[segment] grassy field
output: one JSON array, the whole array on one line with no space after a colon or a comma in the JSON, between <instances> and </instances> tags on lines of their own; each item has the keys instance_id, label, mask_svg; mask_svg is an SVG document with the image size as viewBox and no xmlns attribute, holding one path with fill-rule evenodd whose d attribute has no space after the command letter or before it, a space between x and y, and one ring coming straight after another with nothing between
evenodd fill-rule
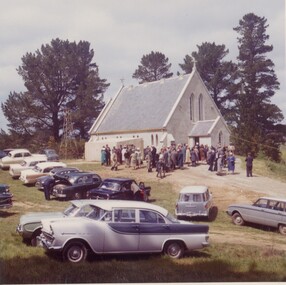
<instances>
[{"instance_id":1,"label":"grassy field","mask_svg":"<svg viewBox=\"0 0 286 285\"><path fill-rule=\"evenodd\" d=\"M172 260L165 256L159 255L100 256L92 257L88 262L81 264L71 264L62 262L59 257L47 255L42 248L31 247L23 243L21 238L15 231L20 215L28 212L39 211L58 211L63 209L70 203L52 200L45 202L43 193L34 187L26 187L18 180L12 180L8 172L0 169L0 182L9 184L11 191L14 195L14 205L11 209L0 211L1 228L0 249L0 284L65 283L130 283L145 282L149 283L162 282L225 282L286 281L286 255L284 251L232 243L212 243L210 247L203 250L190 253L180 260ZM231 224L225 213L219 212L215 222L209 223L211 232L231 231L234 233L243 231L255 239L272 235L274 244L279 235L277 232L270 232L250 227L239 228ZM162 182L147 182L152 188L152 198L156 204L163 206L173 213L177 194L173 192L172 185ZM77 165L80 169L97 171L103 178L106 174L99 164L81 164ZM201 223L208 223L205 221L194 221Z\"/></svg>"}]
</instances>

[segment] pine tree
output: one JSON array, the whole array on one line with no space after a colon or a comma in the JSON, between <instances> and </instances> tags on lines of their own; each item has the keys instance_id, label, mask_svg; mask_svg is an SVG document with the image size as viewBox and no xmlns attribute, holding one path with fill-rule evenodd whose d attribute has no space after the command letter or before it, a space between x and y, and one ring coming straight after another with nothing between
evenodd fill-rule
<instances>
[{"instance_id":1,"label":"pine tree","mask_svg":"<svg viewBox=\"0 0 286 285\"><path fill-rule=\"evenodd\" d=\"M271 103L270 99L279 88L279 83L274 70L274 63L265 55L273 50L273 46L266 43L270 36L266 34L267 24L267 20L252 13L248 13L239 21L239 25L233 29L239 34L238 41L239 47L238 66L238 70L240 81L240 92L237 93L237 97L235 101L236 119L236 127L235 132L236 144L239 145L239 149L242 154L251 151L256 154L265 148L274 150L265 152L268 156L270 155L273 159L278 160L277 152L279 152L279 144L281 137L277 134L275 143L270 138L273 134L273 130L275 130L275 124L284 119L281 110L275 105Z\"/></svg>"}]
</instances>

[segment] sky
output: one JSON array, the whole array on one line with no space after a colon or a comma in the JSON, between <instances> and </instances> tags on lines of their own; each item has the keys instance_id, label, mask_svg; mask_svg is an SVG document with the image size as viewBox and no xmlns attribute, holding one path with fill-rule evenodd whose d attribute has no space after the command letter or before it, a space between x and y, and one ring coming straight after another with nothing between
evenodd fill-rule
<instances>
[{"instance_id":1,"label":"sky","mask_svg":"<svg viewBox=\"0 0 286 285\"><path fill-rule=\"evenodd\" d=\"M266 44L273 45L273 51L266 56L274 62L276 74L280 83L280 90L272 97L272 102L280 108L286 119L286 97L285 36L285 0L138 0L0 0L1 7L0 12L0 103L4 103L11 92L21 92L26 90L22 79L18 74L16 69L22 65L22 57L28 53L35 53L42 45L50 44L52 40L57 38L71 42L88 41L94 51L93 61L98 65L100 79L106 79L110 85L104 96L105 102L116 95L123 82L125 86L138 84L138 80L132 79L132 75L137 68L143 55L148 55L151 51L163 53L168 59L173 73L183 72L179 65L184 62L185 55L189 55L194 51L198 51L197 46L205 42L213 42L217 45L224 44L229 53L225 60L237 61L238 51L237 33L232 28L239 26L239 22L247 13L253 13L260 17L265 17L269 26L266 32L270 37ZM0 108L0 129L7 130L7 122Z\"/></svg>"}]
</instances>

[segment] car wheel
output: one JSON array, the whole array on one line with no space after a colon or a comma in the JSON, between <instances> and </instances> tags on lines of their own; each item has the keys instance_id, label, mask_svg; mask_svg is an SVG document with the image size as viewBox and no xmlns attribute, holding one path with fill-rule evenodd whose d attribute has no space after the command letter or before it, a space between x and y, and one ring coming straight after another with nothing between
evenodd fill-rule
<instances>
[{"instance_id":1,"label":"car wheel","mask_svg":"<svg viewBox=\"0 0 286 285\"><path fill-rule=\"evenodd\" d=\"M244 225L244 223L245 223L243 219L239 213L234 213L232 216L232 220L235 225L239 225L240 226Z\"/></svg>"},{"instance_id":2,"label":"car wheel","mask_svg":"<svg viewBox=\"0 0 286 285\"><path fill-rule=\"evenodd\" d=\"M176 259L180 258L183 256L185 249L184 251L184 247L182 243L182 242L177 241L173 241L166 244L164 252L170 257Z\"/></svg>"},{"instance_id":3,"label":"car wheel","mask_svg":"<svg viewBox=\"0 0 286 285\"><path fill-rule=\"evenodd\" d=\"M281 224L280 226L279 224L279 231L282 235L286 235L286 225Z\"/></svg>"},{"instance_id":4,"label":"car wheel","mask_svg":"<svg viewBox=\"0 0 286 285\"><path fill-rule=\"evenodd\" d=\"M87 249L85 245L81 242L76 242L68 244L64 250L63 255L64 260L66 260L73 263L78 263L86 260L87 254Z\"/></svg>"},{"instance_id":5,"label":"car wheel","mask_svg":"<svg viewBox=\"0 0 286 285\"><path fill-rule=\"evenodd\" d=\"M41 230L36 231L34 232L32 237L30 241L31 246L38 246L39 242L38 243L37 237L40 236L41 232Z\"/></svg>"},{"instance_id":6,"label":"car wheel","mask_svg":"<svg viewBox=\"0 0 286 285\"><path fill-rule=\"evenodd\" d=\"M76 192L74 195L74 199L76 199L77 200L82 198L82 197L81 193Z\"/></svg>"}]
</instances>

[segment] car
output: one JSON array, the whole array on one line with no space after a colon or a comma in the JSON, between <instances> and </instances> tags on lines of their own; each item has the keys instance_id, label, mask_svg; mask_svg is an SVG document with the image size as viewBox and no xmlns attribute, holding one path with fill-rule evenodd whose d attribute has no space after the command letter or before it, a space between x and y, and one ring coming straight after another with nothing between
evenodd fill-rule
<instances>
[{"instance_id":1,"label":"car","mask_svg":"<svg viewBox=\"0 0 286 285\"><path fill-rule=\"evenodd\" d=\"M50 161L59 161L59 156L54 149L44 149L39 152L39 153L43 154L47 156L47 160Z\"/></svg>"},{"instance_id":2,"label":"car","mask_svg":"<svg viewBox=\"0 0 286 285\"><path fill-rule=\"evenodd\" d=\"M20 220L16 230L17 233L22 236L23 241L33 246L37 246L37 238L41 233L41 220L45 218L65 218L70 217L83 216L87 214L92 210L93 200L74 200L76 201L71 201L69 206L65 210L61 212L34 212L25 214L20 217Z\"/></svg>"},{"instance_id":3,"label":"car","mask_svg":"<svg viewBox=\"0 0 286 285\"><path fill-rule=\"evenodd\" d=\"M5 184L0 184L0 209L5 209L9 208L13 206L13 202L12 199L13 195L11 192L10 194L9 185Z\"/></svg>"},{"instance_id":4,"label":"car","mask_svg":"<svg viewBox=\"0 0 286 285\"><path fill-rule=\"evenodd\" d=\"M138 200L147 201L151 191L151 187L145 187L143 182L138 183L134 179L124 178L109 178L104 180L98 188L92 189L87 193L87 198L94 199L109 199L130 200Z\"/></svg>"},{"instance_id":5,"label":"car","mask_svg":"<svg viewBox=\"0 0 286 285\"><path fill-rule=\"evenodd\" d=\"M1 150L0 151L0 159L4 158L3 157L7 156L7 153L5 151Z\"/></svg>"},{"instance_id":6,"label":"car","mask_svg":"<svg viewBox=\"0 0 286 285\"><path fill-rule=\"evenodd\" d=\"M15 164L21 163L23 160L24 159L28 157L35 157L39 158L39 157L48 159L47 158L45 155L41 154L32 154L29 150L25 149L14 149L8 152L7 156L3 157L0 162L0 167L3 169L9 169L10 167L10 165Z\"/></svg>"},{"instance_id":7,"label":"car","mask_svg":"<svg viewBox=\"0 0 286 285\"><path fill-rule=\"evenodd\" d=\"M62 199L83 199L87 198L87 191L97 187L101 184L102 180L100 176L95 173L89 172L72 172L74 173L69 173L62 176L59 176L57 182L54 186L51 193L55 198Z\"/></svg>"},{"instance_id":8,"label":"car","mask_svg":"<svg viewBox=\"0 0 286 285\"><path fill-rule=\"evenodd\" d=\"M185 186L180 190L178 199L176 203L175 212L178 219L189 217L187 218L194 217L205 217L210 218L211 210L213 206L213 199L212 195L209 191L208 187L204 185L195 185L193 186Z\"/></svg>"},{"instance_id":9,"label":"car","mask_svg":"<svg viewBox=\"0 0 286 285\"><path fill-rule=\"evenodd\" d=\"M47 252L60 252L64 260L75 263L83 261L87 258L88 252L99 255L106 254L114 254L165 253L172 258L181 258L186 250L194 250L201 249L209 245L209 226L205 224L196 224L175 219L166 209L159 206L141 201L105 200L93 200L93 211L83 217L75 217L67 219L42 219L42 232L38 239L41 244Z\"/></svg>"},{"instance_id":10,"label":"car","mask_svg":"<svg viewBox=\"0 0 286 285\"><path fill-rule=\"evenodd\" d=\"M61 162L41 162L43 163L39 163L32 169L30 169L22 171L19 179L26 185L29 184L35 184L37 179L38 178L42 176L47 176L51 170L51 169L56 168L61 168L66 167L66 164Z\"/></svg>"},{"instance_id":11,"label":"car","mask_svg":"<svg viewBox=\"0 0 286 285\"><path fill-rule=\"evenodd\" d=\"M62 168L54 168L50 171L48 176L42 176L38 178L37 179L35 185L36 186L38 190L43 190L44 188L43 186L45 181L49 178L49 176L55 177L55 180L57 180L57 176L62 176L62 175L74 172L79 172L81 171L77 168L73 167L64 167Z\"/></svg>"},{"instance_id":12,"label":"car","mask_svg":"<svg viewBox=\"0 0 286 285\"><path fill-rule=\"evenodd\" d=\"M9 173L12 177L13 179L17 179L20 177L21 173L21 171L34 168L38 163L44 162L48 161L46 157L37 157L31 156L33 157L28 157L23 160L20 164L15 164L11 165L9 169Z\"/></svg>"},{"instance_id":13,"label":"car","mask_svg":"<svg viewBox=\"0 0 286 285\"><path fill-rule=\"evenodd\" d=\"M269 197L260 197L252 205L246 204L234 204L229 206L226 212L232 218L232 222L236 225L242 226L248 223L256 224L270 227L278 229L281 234L286 236L286 199Z\"/></svg>"}]
</instances>

